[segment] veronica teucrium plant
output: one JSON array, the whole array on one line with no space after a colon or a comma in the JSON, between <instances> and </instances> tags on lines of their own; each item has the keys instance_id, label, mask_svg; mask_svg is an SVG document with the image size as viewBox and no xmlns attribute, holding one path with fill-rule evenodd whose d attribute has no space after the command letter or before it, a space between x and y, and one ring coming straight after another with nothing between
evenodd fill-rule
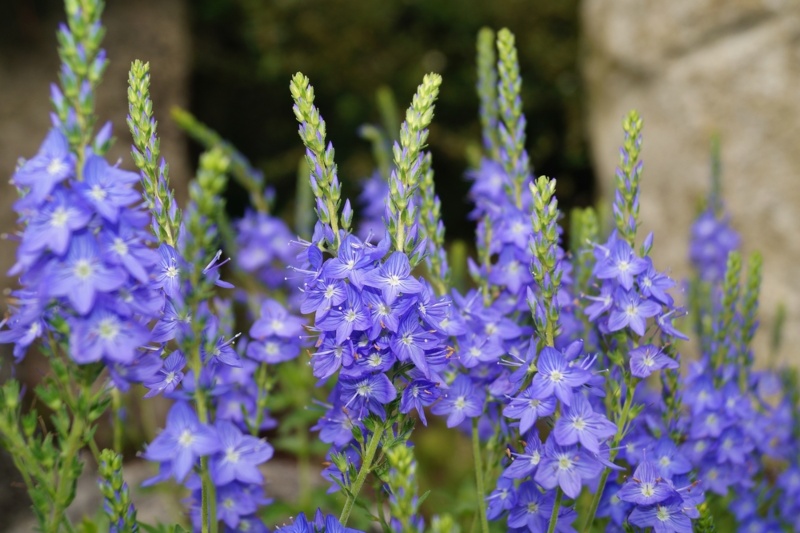
<instances>
[{"instance_id":1,"label":"veronica teucrium plant","mask_svg":"<svg viewBox=\"0 0 800 533\"><path fill-rule=\"evenodd\" d=\"M18 467L41 532L152 531L418 532L795 531L800 508L800 387L794 373L756 368L754 349L763 261L758 253L743 259L738 236L722 200L718 142L712 152L712 186L692 228L688 252L696 273L681 286L650 258L655 236L639 234L643 120L634 110L626 116L608 224L591 208L574 210L566 232L555 178L535 175L528 153L516 41L510 30L480 30L477 43L477 89L482 143L481 160L468 174L475 226L475 257L466 261L472 284L453 288L464 246L447 241L428 142L438 94L448 87L435 72L423 77L400 123L389 91L378 93L384 126L366 125L361 135L372 142L377 166L360 196L361 213L343 194L343 182L310 79L299 72L290 79L290 92L305 152L293 228L260 170L223 138L184 110L173 111L176 122L204 148L184 206L177 203L161 150L150 91L151 67L138 59L131 65L127 98L133 172L105 159L112 141L110 125L99 126L93 98L106 64L100 0L66 0L67 22L58 29L60 73L51 91L52 125L37 153L17 166L10 180L17 193L16 261L9 274L18 280L0 325L0 343L12 345L14 367L34 351L44 354L46 376L30 390L13 377L0 387L0 441ZM122 477L126 460L150 461L153 474L143 485L178 494L184 509L168 524L140 523L139 489ZM470 475L430 487L428 436L442 435L471 447ZM74 524L68 513L87 462L95 467L100 494L95 515ZM295 501L273 499L269 462L278 450L297 469L300 488ZM137 438L125 430L156 395L169 405L160 429ZM251 208L237 221L228 216L224 196L230 179L247 191ZM111 424L110 443L97 436L99 424Z\"/></svg>"}]
</instances>

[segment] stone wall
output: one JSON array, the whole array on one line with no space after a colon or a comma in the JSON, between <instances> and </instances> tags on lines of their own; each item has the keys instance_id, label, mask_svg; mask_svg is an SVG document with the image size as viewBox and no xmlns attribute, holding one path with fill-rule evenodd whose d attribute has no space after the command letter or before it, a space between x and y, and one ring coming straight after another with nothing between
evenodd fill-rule
<instances>
[{"instance_id":1,"label":"stone wall","mask_svg":"<svg viewBox=\"0 0 800 533\"><path fill-rule=\"evenodd\" d=\"M641 204L643 231L656 231L654 257L660 267L671 267L674 276L681 278L688 273L688 233L698 200L706 194L710 186L709 149L711 136L719 134L722 143L723 193L736 229L742 234L745 253L759 249L764 255L764 281L761 313L763 328L755 342L758 353L763 354L779 302L788 306L782 360L800 364L800 354L793 348L800 340L800 235L800 91L800 3L791 0L586 0L582 4L583 66L588 96L588 128L593 158L604 197L610 200L621 138L621 119L630 108L637 108L644 117L644 168Z\"/></svg>"}]
</instances>

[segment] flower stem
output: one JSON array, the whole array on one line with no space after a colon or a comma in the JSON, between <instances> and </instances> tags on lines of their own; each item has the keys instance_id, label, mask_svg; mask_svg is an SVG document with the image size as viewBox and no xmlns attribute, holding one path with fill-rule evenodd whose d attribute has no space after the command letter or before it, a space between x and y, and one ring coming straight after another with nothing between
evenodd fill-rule
<instances>
[{"instance_id":1,"label":"flower stem","mask_svg":"<svg viewBox=\"0 0 800 533\"><path fill-rule=\"evenodd\" d=\"M472 420L472 437L474 465L476 480L477 502L482 533L488 533L489 529L485 503L485 497L484 474L482 458L482 452L478 428L478 419L477 417Z\"/></svg>"},{"instance_id":2,"label":"flower stem","mask_svg":"<svg viewBox=\"0 0 800 533\"><path fill-rule=\"evenodd\" d=\"M385 430L385 425L381 423L371 437L364 455L362 459L362 464L355 480L351 487L339 519L343 527L346 526L348 520L353 506L366 479L371 470L372 463Z\"/></svg>"},{"instance_id":3,"label":"flower stem","mask_svg":"<svg viewBox=\"0 0 800 533\"><path fill-rule=\"evenodd\" d=\"M560 509L563 493L560 487L557 487L556 496L551 514L550 521L548 529L548 533L554 533L558 520L558 514Z\"/></svg>"},{"instance_id":4,"label":"flower stem","mask_svg":"<svg viewBox=\"0 0 800 533\"><path fill-rule=\"evenodd\" d=\"M613 461L617 453L618 447L627 430L628 419L630 415L633 401L633 393L635 386L634 380L629 378L627 374L625 378L626 386L626 397L621 414L617 422L617 431L609 448L609 461ZM588 533L591 529L606 483L610 473L610 468L606 467L603 472L600 479L597 490L594 494L584 526L583 533Z\"/></svg>"}]
</instances>

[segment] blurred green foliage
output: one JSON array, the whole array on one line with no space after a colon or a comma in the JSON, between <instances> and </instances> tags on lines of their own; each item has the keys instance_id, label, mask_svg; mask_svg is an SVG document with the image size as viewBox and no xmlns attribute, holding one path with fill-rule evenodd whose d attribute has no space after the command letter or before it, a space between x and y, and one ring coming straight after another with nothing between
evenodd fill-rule
<instances>
[{"instance_id":1,"label":"blurred green foliage","mask_svg":"<svg viewBox=\"0 0 800 533\"><path fill-rule=\"evenodd\" d=\"M346 193L353 199L358 193L357 181L370 173L373 167L369 144L356 135L359 125L380 122L374 95L381 86L390 86L400 104L408 101L425 73L435 70L445 77L430 138L437 188L443 195L444 218L449 237L471 238L472 226L463 223L471 206L466 200L468 185L463 176L467 166L467 148L480 142L475 64L475 39L480 26L507 27L517 35L523 80L523 101L528 120L528 147L536 173L557 177L559 200L565 208L591 203L594 189L583 125L581 85L578 70L578 1L385 0L379 1L335 0L196 0L192 8L195 58L191 111L230 140L266 172L267 180L278 188L278 204L292 197L297 164L302 152L292 113L288 87L290 76L299 70L309 76L316 90L318 104L328 124L328 137L334 144ZM234 209L247 203L243 192L230 201Z\"/></svg>"}]
</instances>

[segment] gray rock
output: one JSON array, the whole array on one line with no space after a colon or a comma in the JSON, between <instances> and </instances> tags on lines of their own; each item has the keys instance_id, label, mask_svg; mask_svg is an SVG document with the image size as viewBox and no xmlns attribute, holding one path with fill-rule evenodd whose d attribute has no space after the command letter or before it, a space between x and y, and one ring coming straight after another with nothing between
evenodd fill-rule
<instances>
[{"instance_id":1,"label":"gray rock","mask_svg":"<svg viewBox=\"0 0 800 533\"><path fill-rule=\"evenodd\" d=\"M759 249L765 256L761 314L763 327L755 343L763 361L768 336L764 331L772 325L779 302L787 306L783 361L800 362L800 357L790 350L800 339L800 281L796 266L800 260L800 239L795 235L800 223L800 151L797 146L800 130L800 99L796 96L800 80L800 4L790 0L702 0L692 1L586 0L581 4L585 54L583 68L588 91L589 133L592 152L606 201L612 197L613 174L622 137L621 119L630 108L637 108L644 117L644 169L641 207L643 232L656 231L654 258L661 268L670 267L674 276L681 278L688 274L688 234L697 203L709 190L709 149L711 136L718 133L722 140L723 193L737 230L742 234L745 253Z\"/></svg>"}]
</instances>

